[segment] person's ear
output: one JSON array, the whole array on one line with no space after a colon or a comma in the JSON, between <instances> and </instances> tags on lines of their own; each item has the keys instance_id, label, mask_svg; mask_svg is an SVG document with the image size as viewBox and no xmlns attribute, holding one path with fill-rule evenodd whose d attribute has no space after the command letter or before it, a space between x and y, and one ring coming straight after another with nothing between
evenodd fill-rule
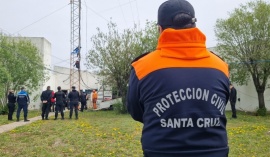
<instances>
[{"instance_id":1,"label":"person's ear","mask_svg":"<svg viewBox=\"0 0 270 157\"><path fill-rule=\"evenodd\" d=\"M158 29L160 35L163 31L163 28L159 25L158 24Z\"/></svg>"}]
</instances>

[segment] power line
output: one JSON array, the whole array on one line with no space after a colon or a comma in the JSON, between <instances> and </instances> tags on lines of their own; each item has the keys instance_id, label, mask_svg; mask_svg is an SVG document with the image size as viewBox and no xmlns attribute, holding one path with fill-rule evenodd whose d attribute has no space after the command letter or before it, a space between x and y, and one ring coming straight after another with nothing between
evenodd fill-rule
<instances>
[{"instance_id":1,"label":"power line","mask_svg":"<svg viewBox=\"0 0 270 157\"><path fill-rule=\"evenodd\" d=\"M105 10L104 10L100 12L105 12L113 9L118 8L122 6L130 4L131 2L135 2L136 0L131 1L129 0L129 2L120 4L119 5ZM86 5L87 4L83 4L87 7L86 8L90 10L97 15L103 19L108 22L111 22L99 13L94 10Z\"/></svg>"},{"instance_id":2,"label":"power line","mask_svg":"<svg viewBox=\"0 0 270 157\"><path fill-rule=\"evenodd\" d=\"M131 1L129 0L129 3L131 10L133 21L134 25L135 24L134 15L133 16L133 11L131 3Z\"/></svg>"},{"instance_id":3,"label":"power line","mask_svg":"<svg viewBox=\"0 0 270 157\"><path fill-rule=\"evenodd\" d=\"M85 87L89 88L90 89L92 88L90 87L86 84L82 78L82 76L80 77ZM81 73L80 74L81 76Z\"/></svg>"},{"instance_id":4,"label":"power line","mask_svg":"<svg viewBox=\"0 0 270 157\"><path fill-rule=\"evenodd\" d=\"M12 34L14 34L20 32L20 31L25 29L30 26L36 23L49 16L65 8L67 5L64 6L56 10L49 14L34 22L33 23L26 26L18 31ZM46 54L44 55L49 55L50 56L58 59L62 61L60 62L52 65L56 65L63 62L67 62L67 61L57 57L51 54ZM1 28L0 29L6 32L11 36L13 35L9 32Z\"/></svg>"},{"instance_id":5,"label":"power line","mask_svg":"<svg viewBox=\"0 0 270 157\"><path fill-rule=\"evenodd\" d=\"M124 13L119 1L119 0L118 1L118 3L121 10L124 21L127 27L127 21L126 21Z\"/></svg>"},{"instance_id":6,"label":"power line","mask_svg":"<svg viewBox=\"0 0 270 157\"><path fill-rule=\"evenodd\" d=\"M138 23L139 28L140 26L140 18L138 6L137 0L135 0L136 4L137 13Z\"/></svg>"},{"instance_id":7,"label":"power line","mask_svg":"<svg viewBox=\"0 0 270 157\"><path fill-rule=\"evenodd\" d=\"M66 60L70 60L71 59L67 59L65 60L61 60L61 62L58 62L51 65L56 66L61 63L66 62L69 64L70 63Z\"/></svg>"},{"instance_id":8,"label":"power line","mask_svg":"<svg viewBox=\"0 0 270 157\"><path fill-rule=\"evenodd\" d=\"M109 22L109 20L108 20L104 17L91 8L87 6L85 7L90 10L97 15L106 21Z\"/></svg>"},{"instance_id":9,"label":"power line","mask_svg":"<svg viewBox=\"0 0 270 157\"><path fill-rule=\"evenodd\" d=\"M15 34L23 30L36 23L40 21L53 14L59 11L68 6L69 5L65 5L65 6L58 9L47 15L32 23L26 26L19 30L12 34Z\"/></svg>"},{"instance_id":10,"label":"power line","mask_svg":"<svg viewBox=\"0 0 270 157\"><path fill-rule=\"evenodd\" d=\"M5 33L9 34L11 33L6 30L2 28L0 28L1 32L7 32Z\"/></svg>"},{"instance_id":11,"label":"power line","mask_svg":"<svg viewBox=\"0 0 270 157\"><path fill-rule=\"evenodd\" d=\"M135 0L131 1L128 2L124 3L123 3L114 7L112 7L102 11L100 12L105 12L115 9L120 7L118 6L124 6L130 4L132 2L137 1Z\"/></svg>"},{"instance_id":12,"label":"power line","mask_svg":"<svg viewBox=\"0 0 270 157\"><path fill-rule=\"evenodd\" d=\"M70 59L66 59L64 60L51 54L46 54L48 53L44 54L51 57L53 57L60 60L61 62L53 64L54 65L56 65L63 62L67 62L69 65L69 61L66 61Z\"/></svg>"}]
</instances>

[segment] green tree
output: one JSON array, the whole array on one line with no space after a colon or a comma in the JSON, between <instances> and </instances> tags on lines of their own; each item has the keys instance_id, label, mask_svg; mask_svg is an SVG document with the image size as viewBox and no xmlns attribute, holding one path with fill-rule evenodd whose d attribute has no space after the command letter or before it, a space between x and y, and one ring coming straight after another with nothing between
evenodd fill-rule
<instances>
[{"instance_id":1,"label":"green tree","mask_svg":"<svg viewBox=\"0 0 270 157\"><path fill-rule=\"evenodd\" d=\"M257 92L258 98L259 109L265 110L265 106L264 93L270 73L270 61L269 63L270 55L270 4L260 0L258 1L250 2L245 5L240 5L240 7L235 9L230 15L228 19L218 19L216 25L215 30L216 36L218 40L218 44L217 48L221 55L229 64L231 76L230 77L232 81L240 85L247 84L248 80L252 78L254 84Z\"/></svg>"},{"instance_id":2,"label":"green tree","mask_svg":"<svg viewBox=\"0 0 270 157\"><path fill-rule=\"evenodd\" d=\"M4 105L7 100L7 94L9 89L17 90L21 86L25 86L29 93L37 88L41 82L45 77L44 66L40 54L35 46L29 41L23 38L16 38L10 37L0 34L0 61L2 64L2 71L6 72L7 80L4 84L0 84L1 87L0 90L1 93L6 93L5 95L1 96L1 100Z\"/></svg>"},{"instance_id":3,"label":"green tree","mask_svg":"<svg viewBox=\"0 0 270 157\"><path fill-rule=\"evenodd\" d=\"M102 80L104 84L110 85L112 87L117 87L119 95L122 97L122 100L124 111L126 111L125 105L127 89L130 71L131 66L130 65L133 60L141 54L155 50L157 43L158 34L156 26L153 22L147 22L145 29L140 30L135 26L129 29L126 29L121 32L117 29L117 25L111 22L108 25L108 32L102 32L98 27L97 29L98 33L91 38L92 46L88 53L86 57L87 62L86 65L89 69L96 69L103 78Z\"/></svg>"}]
</instances>

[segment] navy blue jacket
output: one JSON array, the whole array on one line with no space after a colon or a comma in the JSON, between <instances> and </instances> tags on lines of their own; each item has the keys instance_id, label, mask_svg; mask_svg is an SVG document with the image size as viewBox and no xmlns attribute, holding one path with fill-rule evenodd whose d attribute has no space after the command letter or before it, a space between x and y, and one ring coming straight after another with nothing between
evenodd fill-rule
<instances>
[{"instance_id":1,"label":"navy blue jacket","mask_svg":"<svg viewBox=\"0 0 270 157\"><path fill-rule=\"evenodd\" d=\"M86 102L87 101L87 97L86 93L82 93L80 96L80 102Z\"/></svg>"},{"instance_id":2,"label":"navy blue jacket","mask_svg":"<svg viewBox=\"0 0 270 157\"><path fill-rule=\"evenodd\" d=\"M8 103L10 103L14 104L16 101L16 95L15 97L14 93L9 93L8 98Z\"/></svg>"},{"instance_id":3,"label":"navy blue jacket","mask_svg":"<svg viewBox=\"0 0 270 157\"><path fill-rule=\"evenodd\" d=\"M72 102L79 102L80 96L79 92L76 90L72 90L68 95L68 97L71 103Z\"/></svg>"},{"instance_id":4,"label":"navy blue jacket","mask_svg":"<svg viewBox=\"0 0 270 157\"><path fill-rule=\"evenodd\" d=\"M46 90L44 91L43 91L40 97L41 101L45 101L50 102L52 97L52 91L50 90Z\"/></svg>"},{"instance_id":5,"label":"navy blue jacket","mask_svg":"<svg viewBox=\"0 0 270 157\"><path fill-rule=\"evenodd\" d=\"M157 48L157 50L146 55L132 63L132 68L129 81L129 85L127 97L127 107L128 111L135 120L143 123L142 138L142 148L146 156L153 157L227 157L229 152L226 128L225 108L229 97L229 81L228 77L229 73L227 64L218 57L206 49L205 44L205 36L196 28L179 30L167 29L161 34Z\"/></svg>"},{"instance_id":6,"label":"navy blue jacket","mask_svg":"<svg viewBox=\"0 0 270 157\"><path fill-rule=\"evenodd\" d=\"M237 97L237 92L235 88L233 87L232 86L230 93L230 102L232 103L236 103Z\"/></svg>"},{"instance_id":7,"label":"navy blue jacket","mask_svg":"<svg viewBox=\"0 0 270 157\"><path fill-rule=\"evenodd\" d=\"M27 105L29 102L30 104L30 100L29 96L27 92L23 90L21 90L17 95L17 100L16 100L19 106L20 105Z\"/></svg>"},{"instance_id":8,"label":"navy blue jacket","mask_svg":"<svg viewBox=\"0 0 270 157\"><path fill-rule=\"evenodd\" d=\"M66 98L65 93L61 91L57 91L54 95L53 99L54 98L56 98L56 104L63 104Z\"/></svg>"}]
</instances>

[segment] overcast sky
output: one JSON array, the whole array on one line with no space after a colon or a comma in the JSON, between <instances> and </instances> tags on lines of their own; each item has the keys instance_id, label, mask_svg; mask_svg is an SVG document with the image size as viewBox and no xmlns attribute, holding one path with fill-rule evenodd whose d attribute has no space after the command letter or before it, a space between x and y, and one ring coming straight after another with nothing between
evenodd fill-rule
<instances>
[{"instance_id":1,"label":"overcast sky","mask_svg":"<svg viewBox=\"0 0 270 157\"><path fill-rule=\"evenodd\" d=\"M71 18L70 0L0 0L0 31L13 36L38 37L44 37L52 44L52 51L53 65L69 67L70 51L70 16ZM81 35L82 47L81 52L82 60L84 63L85 53L91 48L90 37L97 33L96 29L98 26L102 30L106 31L107 25L110 19L118 25L119 29L131 28L134 24L138 24L144 28L146 20L153 21L157 21L157 12L159 5L166 0L82 0L82 10ZM194 7L197 20L197 26L207 37L207 47L214 47L216 44L214 29L215 23L217 19L221 19L228 18L230 12L231 12L241 4L245 4L251 0L188 0Z\"/></svg>"}]
</instances>

